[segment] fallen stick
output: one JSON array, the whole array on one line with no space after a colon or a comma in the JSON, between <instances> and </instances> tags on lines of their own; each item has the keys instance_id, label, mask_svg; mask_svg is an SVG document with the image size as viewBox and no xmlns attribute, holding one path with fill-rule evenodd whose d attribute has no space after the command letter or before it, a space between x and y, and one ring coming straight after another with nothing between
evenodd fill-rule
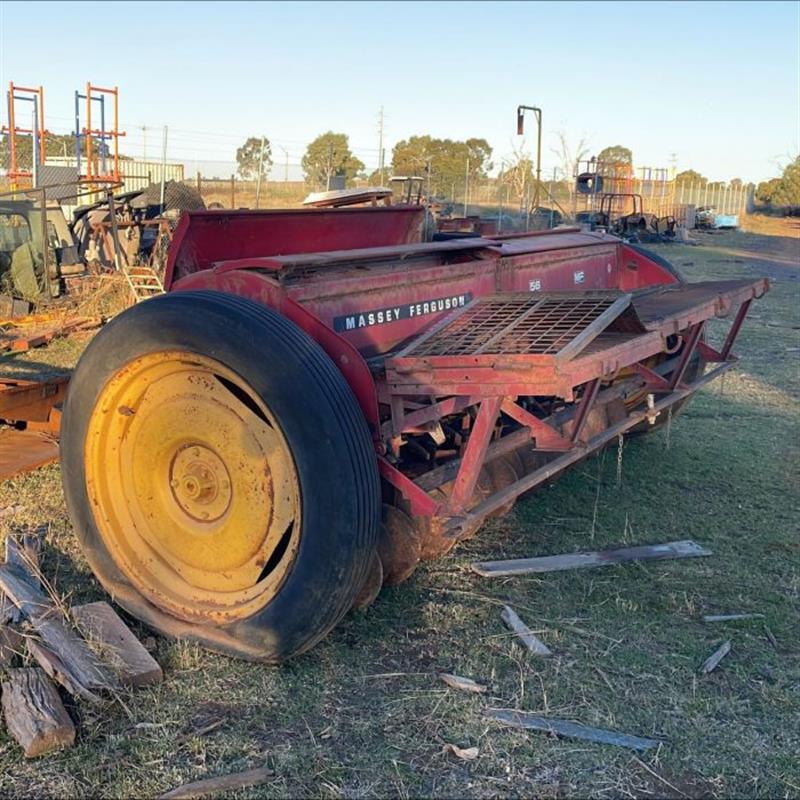
<instances>
[{"instance_id":1,"label":"fallen stick","mask_svg":"<svg viewBox=\"0 0 800 800\"><path fill-rule=\"evenodd\" d=\"M702 672L707 674L713 671L718 666L721 661L731 650L731 641L726 641L705 661L702 667Z\"/></svg>"},{"instance_id":2,"label":"fallen stick","mask_svg":"<svg viewBox=\"0 0 800 800\"><path fill-rule=\"evenodd\" d=\"M707 615L703 616L703 622L720 622L736 620L753 619L763 619L765 615L760 613L743 613L739 614L717 615Z\"/></svg>"},{"instance_id":3,"label":"fallen stick","mask_svg":"<svg viewBox=\"0 0 800 800\"><path fill-rule=\"evenodd\" d=\"M637 750L645 750L659 746L662 742L658 740L643 738L606 730L598 729L563 720L545 718L526 712L502 709L489 709L486 713L487 717L502 724L512 727L529 730L537 730L563 736L631 748Z\"/></svg>"},{"instance_id":4,"label":"fallen stick","mask_svg":"<svg viewBox=\"0 0 800 800\"><path fill-rule=\"evenodd\" d=\"M475 693L483 693L487 691L487 687L468 678L463 677L447 673L440 673L439 678L452 688Z\"/></svg>"},{"instance_id":5,"label":"fallen stick","mask_svg":"<svg viewBox=\"0 0 800 800\"><path fill-rule=\"evenodd\" d=\"M647 545L611 550L549 556L533 558L472 563L471 570L484 577L501 577L603 566L635 561L657 560L709 556L713 553L690 540L684 540L654 545Z\"/></svg>"},{"instance_id":6,"label":"fallen stick","mask_svg":"<svg viewBox=\"0 0 800 800\"><path fill-rule=\"evenodd\" d=\"M259 768L251 770L206 779L186 784L169 791L158 798L158 800L186 800L190 798L198 798L229 791L261 785L275 774L273 770L266 768Z\"/></svg>"},{"instance_id":7,"label":"fallen stick","mask_svg":"<svg viewBox=\"0 0 800 800\"><path fill-rule=\"evenodd\" d=\"M534 634L522 621L515 611L505 604L501 613L501 618L508 628L512 630L530 651L537 655L544 656L552 655L551 650L539 639Z\"/></svg>"}]
</instances>

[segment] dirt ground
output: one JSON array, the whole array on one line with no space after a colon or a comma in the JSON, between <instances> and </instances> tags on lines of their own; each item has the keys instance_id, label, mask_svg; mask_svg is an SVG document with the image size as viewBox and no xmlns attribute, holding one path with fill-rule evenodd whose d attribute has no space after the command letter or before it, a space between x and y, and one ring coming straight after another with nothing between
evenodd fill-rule
<instances>
[{"instance_id":1,"label":"dirt ground","mask_svg":"<svg viewBox=\"0 0 800 800\"><path fill-rule=\"evenodd\" d=\"M386 590L366 612L352 614L314 651L279 668L244 663L159 637L155 655L164 668L165 682L99 709L70 705L80 730L75 748L28 763L5 731L0 729L0 796L152 797L184 782L264 765L275 771L269 784L237 793L236 797L671 797L797 797L800 793L800 547L798 543L800 494L800 220L755 219L738 232L696 234L697 244L655 247L692 280L768 275L773 288L753 309L739 339L740 365L703 391L669 428L591 458L553 485L532 495L443 560L423 564L405 585ZM103 599L69 528L57 464L0 485L0 508L20 503L24 510L0 521L0 539L14 525L50 523L43 568L71 603ZM480 578L467 568L471 561L541 555L690 538L714 551L711 557L493 580ZM500 728L483 717L487 706L514 708L664 741L657 750L638 755L621 748ZM1 370L18 374L73 364L88 339L84 335L0 361ZM547 660L522 651L498 617L502 603L510 603L555 654ZM488 695L469 695L446 688L435 676L443 670L488 684ZM699 674L703 660L727 639L732 651L713 674ZM703 614L760 613L765 618L704 624ZM475 761L463 761L446 751L447 743L480 750ZM712 323L711 339L723 336L729 320ZM127 618L142 639L151 632Z\"/></svg>"}]
</instances>

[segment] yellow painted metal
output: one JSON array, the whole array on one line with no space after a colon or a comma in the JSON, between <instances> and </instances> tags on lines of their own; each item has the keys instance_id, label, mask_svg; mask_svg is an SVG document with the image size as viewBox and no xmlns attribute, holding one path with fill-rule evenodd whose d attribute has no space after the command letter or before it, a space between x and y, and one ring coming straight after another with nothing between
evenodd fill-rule
<instances>
[{"instance_id":1,"label":"yellow painted metal","mask_svg":"<svg viewBox=\"0 0 800 800\"><path fill-rule=\"evenodd\" d=\"M184 352L158 352L140 356L115 374L103 388L89 420L85 450L85 469L88 494L97 527L117 566L143 595L155 605L186 621L221 623L251 615L274 598L294 561L301 534L299 483L291 452L281 429L268 408L241 377L210 357Z\"/></svg>"}]
</instances>

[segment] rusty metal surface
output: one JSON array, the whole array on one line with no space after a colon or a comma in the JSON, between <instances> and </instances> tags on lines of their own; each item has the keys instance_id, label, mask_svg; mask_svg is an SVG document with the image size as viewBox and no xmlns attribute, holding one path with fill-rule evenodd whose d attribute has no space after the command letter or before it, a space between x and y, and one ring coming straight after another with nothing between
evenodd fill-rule
<instances>
[{"instance_id":1,"label":"rusty metal surface","mask_svg":"<svg viewBox=\"0 0 800 800\"><path fill-rule=\"evenodd\" d=\"M406 349L400 356L435 356L523 354L536 355L555 355L593 324L605 319L605 313L622 299L618 307L620 313L628 303L629 296L614 292L602 293L540 295L528 293L501 294L478 299L427 335L422 337Z\"/></svg>"},{"instance_id":2,"label":"rusty metal surface","mask_svg":"<svg viewBox=\"0 0 800 800\"><path fill-rule=\"evenodd\" d=\"M10 428L0 430L0 482L58 460L59 448L58 443L53 435L38 431L22 431Z\"/></svg>"},{"instance_id":3,"label":"rusty metal surface","mask_svg":"<svg viewBox=\"0 0 800 800\"><path fill-rule=\"evenodd\" d=\"M33 381L0 377L0 419L11 421L48 422L51 418L53 408L64 400L69 377L64 376L43 381Z\"/></svg>"},{"instance_id":4,"label":"rusty metal surface","mask_svg":"<svg viewBox=\"0 0 800 800\"><path fill-rule=\"evenodd\" d=\"M698 311L706 317L722 315L749 299L761 297L768 289L768 279L754 280L750 278L732 280L706 281L670 287L662 287L635 298L633 304L637 315L647 330L655 330L672 321L677 321L681 328L698 321L693 313Z\"/></svg>"}]
</instances>

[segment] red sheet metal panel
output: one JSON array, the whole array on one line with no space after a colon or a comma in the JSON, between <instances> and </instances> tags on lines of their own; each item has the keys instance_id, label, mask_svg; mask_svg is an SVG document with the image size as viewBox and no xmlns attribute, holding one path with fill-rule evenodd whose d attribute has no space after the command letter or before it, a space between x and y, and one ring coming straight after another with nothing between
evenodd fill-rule
<instances>
[{"instance_id":1,"label":"red sheet metal panel","mask_svg":"<svg viewBox=\"0 0 800 800\"><path fill-rule=\"evenodd\" d=\"M165 278L167 289L178 278L209 267L219 261L290 254L407 244L420 242L425 209L415 206L403 207L367 207L363 208L217 211L185 212L179 221L169 252Z\"/></svg>"}]
</instances>

